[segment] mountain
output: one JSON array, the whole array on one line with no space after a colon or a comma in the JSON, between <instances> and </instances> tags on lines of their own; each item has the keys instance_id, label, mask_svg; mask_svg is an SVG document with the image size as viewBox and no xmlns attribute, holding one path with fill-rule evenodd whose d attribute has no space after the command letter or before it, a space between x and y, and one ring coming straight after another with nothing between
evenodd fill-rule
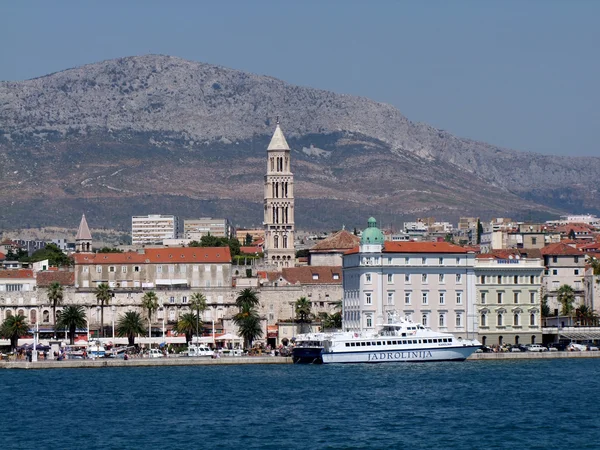
<instances>
[{"instance_id":1,"label":"mountain","mask_svg":"<svg viewBox=\"0 0 600 450\"><path fill-rule=\"evenodd\" d=\"M409 121L396 108L364 98L291 85L273 78L167 56L149 55L103 61L25 81L0 82L0 227L75 226L84 211L92 225L128 230L132 214L173 213L182 217L229 216L239 225L259 225L262 221L263 180L266 169L266 147L274 128L275 116L279 116L292 151L296 188L296 222L302 228L338 227L342 224L362 226L369 215L376 215L384 224L427 215L451 220L467 215L537 218L564 212L600 212L600 198L595 184L600 170L600 158L559 157L514 151L458 137L426 125Z\"/></svg>"}]
</instances>

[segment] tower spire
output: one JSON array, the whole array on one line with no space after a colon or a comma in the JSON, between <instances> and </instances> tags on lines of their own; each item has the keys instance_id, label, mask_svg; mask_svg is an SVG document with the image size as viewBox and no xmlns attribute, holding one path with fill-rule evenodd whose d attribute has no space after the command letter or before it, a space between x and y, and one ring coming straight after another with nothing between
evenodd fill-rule
<instances>
[{"instance_id":1,"label":"tower spire","mask_svg":"<svg viewBox=\"0 0 600 450\"><path fill-rule=\"evenodd\" d=\"M76 242L76 252L92 252L92 237L84 214L83 214L78 230L75 240Z\"/></svg>"}]
</instances>

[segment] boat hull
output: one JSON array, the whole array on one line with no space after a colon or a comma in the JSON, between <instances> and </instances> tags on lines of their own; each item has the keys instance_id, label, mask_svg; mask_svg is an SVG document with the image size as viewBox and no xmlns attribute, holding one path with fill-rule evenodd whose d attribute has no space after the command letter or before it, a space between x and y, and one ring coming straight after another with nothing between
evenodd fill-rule
<instances>
[{"instance_id":1,"label":"boat hull","mask_svg":"<svg viewBox=\"0 0 600 450\"><path fill-rule=\"evenodd\" d=\"M349 363L374 363L407 362L430 362L453 361L464 361L481 346L469 345L468 346L435 348L406 349L406 348L376 350L372 349L361 351L335 351L323 352L322 359L324 364Z\"/></svg>"},{"instance_id":2,"label":"boat hull","mask_svg":"<svg viewBox=\"0 0 600 450\"><path fill-rule=\"evenodd\" d=\"M292 361L296 364L322 364L323 362L322 356L323 352L323 347L297 347L292 350Z\"/></svg>"}]
</instances>

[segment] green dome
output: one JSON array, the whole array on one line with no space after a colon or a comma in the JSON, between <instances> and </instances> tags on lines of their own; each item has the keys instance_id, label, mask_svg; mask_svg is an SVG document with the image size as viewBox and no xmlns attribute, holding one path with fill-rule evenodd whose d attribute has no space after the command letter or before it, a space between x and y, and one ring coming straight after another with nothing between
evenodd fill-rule
<instances>
[{"instance_id":1,"label":"green dome","mask_svg":"<svg viewBox=\"0 0 600 450\"><path fill-rule=\"evenodd\" d=\"M371 217L368 220L368 225L366 229L362 231L361 241L361 245L371 245L376 244L383 245L384 241L384 237L383 234L379 228L377 228L377 223L375 218Z\"/></svg>"}]
</instances>

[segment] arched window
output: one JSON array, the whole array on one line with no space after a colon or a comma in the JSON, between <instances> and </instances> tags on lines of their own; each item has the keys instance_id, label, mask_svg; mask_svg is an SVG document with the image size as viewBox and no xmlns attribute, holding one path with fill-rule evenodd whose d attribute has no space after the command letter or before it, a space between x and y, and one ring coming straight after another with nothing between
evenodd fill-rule
<instances>
[{"instance_id":1,"label":"arched window","mask_svg":"<svg viewBox=\"0 0 600 450\"><path fill-rule=\"evenodd\" d=\"M287 235L284 235L283 238L283 248L288 248L288 239Z\"/></svg>"},{"instance_id":2,"label":"arched window","mask_svg":"<svg viewBox=\"0 0 600 450\"><path fill-rule=\"evenodd\" d=\"M279 248L279 238L276 234L274 237L274 248Z\"/></svg>"},{"instance_id":3,"label":"arched window","mask_svg":"<svg viewBox=\"0 0 600 450\"><path fill-rule=\"evenodd\" d=\"M497 318L497 324L498 326L502 326L503 324L503 317L502 313L498 313Z\"/></svg>"},{"instance_id":4,"label":"arched window","mask_svg":"<svg viewBox=\"0 0 600 450\"><path fill-rule=\"evenodd\" d=\"M515 345L518 345L519 343L519 336L517 336L519 335L515 336Z\"/></svg>"},{"instance_id":5,"label":"arched window","mask_svg":"<svg viewBox=\"0 0 600 450\"><path fill-rule=\"evenodd\" d=\"M485 337L484 335L482 338L482 345L486 345L487 339L486 335Z\"/></svg>"},{"instance_id":6,"label":"arched window","mask_svg":"<svg viewBox=\"0 0 600 450\"><path fill-rule=\"evenodd\" d=\"M18 315L25 316L24 311L23 309L19 309L17 313Z\"/></svg>"},{"instance_id":7,"label":"arched window","mask_svg":"<svg viewBox=\"0 0 600 450\"><path fill-rule=\"evenodd\" d=\"M502 345L503 343L503 336L499 336L498 341L498 345Z\"/></svg>"},{"instance_id":8,"label":"arched window","mask_svg":"<svg viewBox=\"0 0 600 450\"><path fill-rule=\"evenodd\" d=\"M536 337L537 336L533 335L531 337L531 344L535 344L536 342L535 343L536 339Z\"/></svg>"},{"instance_id":9,"label":"arched window","mask_svg":"<svg viewBox=\"0 0 600 450\"><path fill-rule=\"evenodd\" d=\"M31 324L35 324L37 320L37 314L35 310L31 310L30 313L30 322Z\"/></svg>"},{"instance_id":10,"label":"arched window","mask_svg":"<svg viewBox=\"0 0 600 450\"><path fill-rule=\"evenodd\" d=\"M518 312L515 312L513 318L513 325L515 326L519 326L519 324L520 316Z\"/></svg>"},{"instance_id":11,"label":"arched window","mask_svg":"<svg viewBox=\"0 0 600 450\"><path fill-rule=\"evenodd\" d=\"M487 317L486 313L482 313L480 323L481 321L481 326L487 326Z\"/></svg>"},{"instance_id":12,"label":"arched window","mask_svg":"<svg viewBox=\"0 0 600 450\"><path fill-rule=\"evenodd\" d=\"M42 322L45 323L49 323L50 321L50 314L48 310L44 310L42 314Z\"/></svg>"},{"instance_id":13,"label":"arched window","mask_svg":"<svg viewBox=\"0 0 600 450\"><path fill-rule=\"evenodd\" d=\"M12 311L10 310L6 310L5 314L5 318L13 317L12 316Z\"/></svg>"},{"instance_id":14,"label":"arched window","mask_svg":"<svg viewBox=\"0 0 600 450\"><path fill-rule=\"evenodd\" d=\"M427 314L423 314L422 317L422 325L426 327L428 326L428 316Z\"/></svg>"},{"instance_id":15,"label":"arched window","mask_svg":"<svg viewBox=\"0 0 600 450\"><path fill-rule=\"evenodd\" d=\"M444 313L440 313L439 316L439 327L445 327L445 315Z\"/></svg>"},{"instance_id":16,"label":"arched window","mask_svg":"<svg viewBox=\"0 0 600 450\"><path fill-rule=\"evenodd\" d=\"M530 326L535 326L536 324L536 320L535 313L531 313L530 316Z\"/></svg>"}]
</instances>

